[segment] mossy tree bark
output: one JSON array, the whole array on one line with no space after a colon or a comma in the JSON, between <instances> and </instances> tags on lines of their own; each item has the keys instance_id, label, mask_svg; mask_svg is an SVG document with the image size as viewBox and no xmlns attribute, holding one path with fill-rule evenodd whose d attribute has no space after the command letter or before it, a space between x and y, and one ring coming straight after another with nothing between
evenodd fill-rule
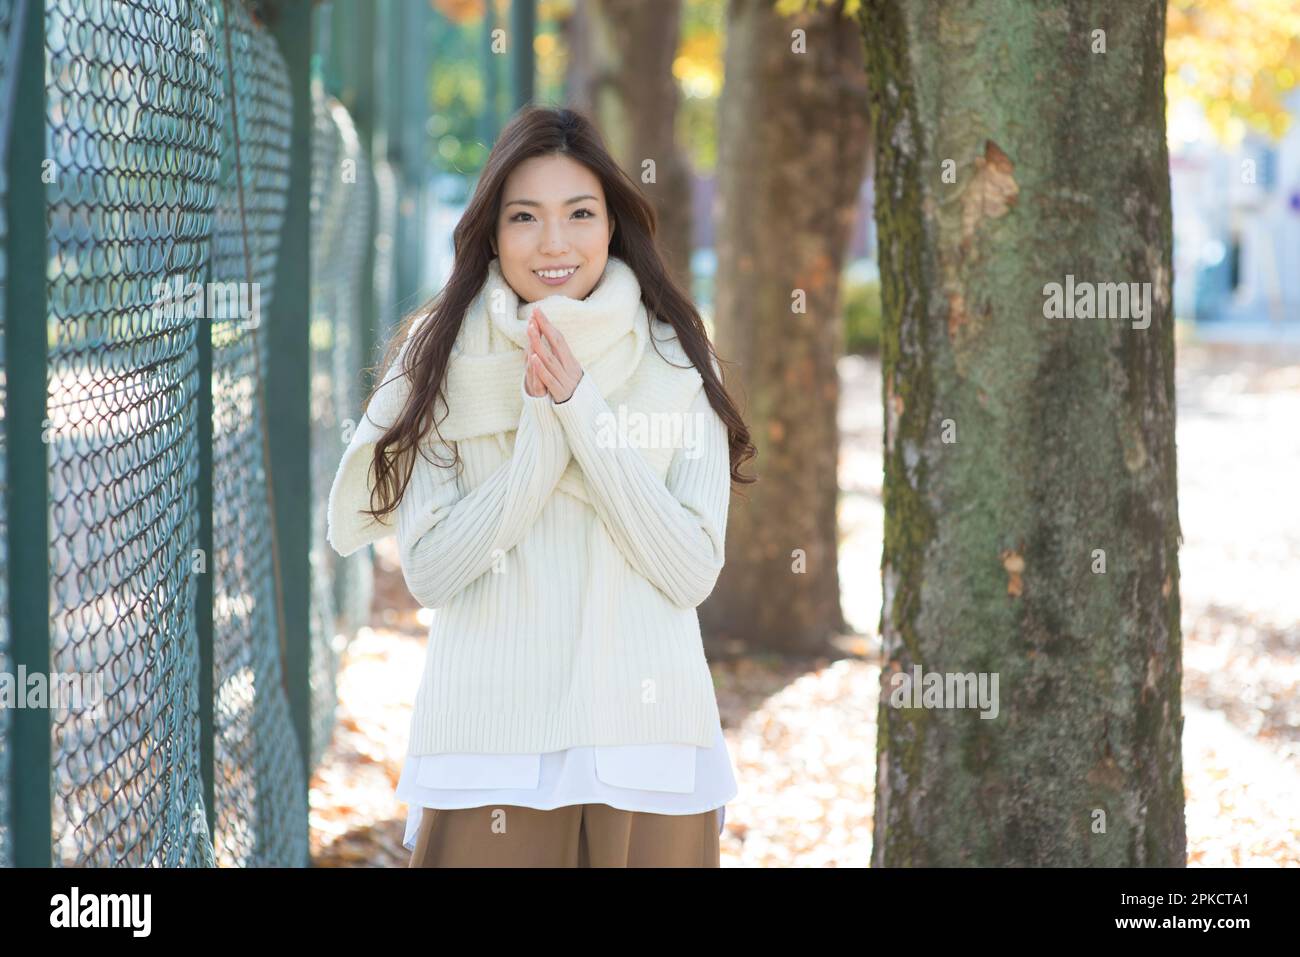
<instances>
[{"instance_id":1,"label":"mossy tree bark","mask_svg":"<svg viewBox=\"0 0 1300 957\"><path fill-rule=\"evenodd\" d=\"M719 113L715 340L720 353L729 362L725 380L748 422L759 455L751 464L759 479L733 501L727 536L727 562L714 593L699 611L708 634L742 640L751 647L794 653L839 654L829 640L847 630L840 605L837 563L838 359L843 352L840 279L870 152L862 37L840 1L785 18L777 16L772 0L733 0L728 4L724 84Z\"/></svg>"},{"instance_id":2,"label":"mossy tree bark","mask_svg":"<svg viewBox=\"0 0 1300 957\"><path fill-rule=\"evenodd\" d=\"M1185 863L1173 341L1170 196L1163 82L1164 3L865 0L862 12L877 150L877 208L884 308L885 506L883 653L873 865L1181 866ZM984 720L977 709L896 707L890 700L896 673L912 674L916 665L925 673L997 673L1000 702L997 717ZM1047 318L1048 283L1150 283L1149 326L1130 305L1128 318Z\"/></svg>"}]
</instances>

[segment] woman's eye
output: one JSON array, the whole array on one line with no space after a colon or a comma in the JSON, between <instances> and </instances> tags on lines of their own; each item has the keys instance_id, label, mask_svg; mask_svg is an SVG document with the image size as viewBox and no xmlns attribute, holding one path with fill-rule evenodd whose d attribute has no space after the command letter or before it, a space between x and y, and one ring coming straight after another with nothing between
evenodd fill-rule
<instances>
[{"instance_id":1,"label":"woman's eye","mask_svg":"<svg viewBox=\"0 0 1300 957\"><path fill-rule=\"evenodd\" d=\"M527 217L532 218L530 213L521 211L511 216L509 222L522 222L521 217ZM590 210L585 208L574 211L575 218L580 213L587 214L582 218L593 218L595 214Z\"/></svg>"}]
</instances>

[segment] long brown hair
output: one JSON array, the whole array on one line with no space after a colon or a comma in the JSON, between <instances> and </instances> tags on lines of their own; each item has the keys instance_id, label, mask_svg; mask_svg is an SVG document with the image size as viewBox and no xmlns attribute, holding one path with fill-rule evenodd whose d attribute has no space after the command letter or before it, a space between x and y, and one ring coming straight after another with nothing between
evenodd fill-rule
<instances>
[{"instance_id":1,"label":"long brown hair","mask_svg":"<svg viewBox=\"0 0 1300 957\"><path fill-rule=\"evenodd\" d=\"M656 212L635 183L610 156L590 119L570 109L529 105L522 108L501 133L490 153L467 208L454 230L454 265L447 283L433 299L403 320L389 343L380 369L389 369L415 321L427 317L412 335L400 372L412 382L404 408L376 444L373 466L375 477L368 514L377 518L395 509L409 481L416 451L432 425L436 399L447 405L443 386L450 355L468 308L486 280L504 183L517 164L532 157L563 154L586 166L600 178L615 227L608 254L623 259L636 274L648 313L672 325L690 361L701 374L710 403L728 429L732 483L751 484L756 478L740 474L739 466L757 454L748 429L709 360L716 357L698 311L670 274L655 243ZM460 462L458 448L450 465Z\"/></svg>"}]
</instances>

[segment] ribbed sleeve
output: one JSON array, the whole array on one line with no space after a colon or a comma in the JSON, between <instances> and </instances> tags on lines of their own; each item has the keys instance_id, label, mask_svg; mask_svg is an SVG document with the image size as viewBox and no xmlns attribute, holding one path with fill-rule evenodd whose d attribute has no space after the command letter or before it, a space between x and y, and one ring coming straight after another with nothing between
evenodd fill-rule
<instances>
[{"instance_id":1,"label":"ribbed sleeve","mask_svg":"<svg viewBox=\"0 0 1300 957\"><path fill-rule=\"evenodd\" d=\"M520 390L524 399L512 456L469 493L461 496L455 477L457 469L433 463L417 455L411 478L396 511L396 537L405 581L413 597L426 608L441 608L458 592L490 569L497 555L516 546L537 519L570 460L571 453L548 391L539 397L529 396L521 379ZM435 443L434 458L445 463L451 461L452 451L446 444Z\"/></svg>"},{"instance_id":2,"label":"ribbed sleeve","mask_svg":"<svg viewBox=\"0 0 1300 957\"><path fill-rule=\"evenodd\" d=\"M578 460L593 500L592 505L630 566L664 593L679 608L697 608L712 591L725 561L724 544L730 494L730 465L727 429L701 388L690 409L692 447L678 448L663 482L635 446L622 441L609 441L617 417L590 376L584 374L569 399L552 407L565 432L573 457Z\"/></svg>"}]
</instances>

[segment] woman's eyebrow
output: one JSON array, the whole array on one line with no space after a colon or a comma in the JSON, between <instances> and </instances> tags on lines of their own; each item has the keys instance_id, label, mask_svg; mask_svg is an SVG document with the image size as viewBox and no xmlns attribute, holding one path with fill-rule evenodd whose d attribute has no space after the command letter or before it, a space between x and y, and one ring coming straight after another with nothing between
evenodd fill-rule
<instances>
[{"instance_id":1,"label":"woman's eyebrow","mask_svg":"<svg viewBox=\"0 0 1300 957\"><path fill-rule=\"evenodd\" d=\"M506 206L516 204L537 207L542 205L540 202L528 199L514 199L505 203ZM595 196L588 194L583 194L572 198L566 201L563 205L570 205L585 200L599 201Z\"/></svg>"}]
</instances>

